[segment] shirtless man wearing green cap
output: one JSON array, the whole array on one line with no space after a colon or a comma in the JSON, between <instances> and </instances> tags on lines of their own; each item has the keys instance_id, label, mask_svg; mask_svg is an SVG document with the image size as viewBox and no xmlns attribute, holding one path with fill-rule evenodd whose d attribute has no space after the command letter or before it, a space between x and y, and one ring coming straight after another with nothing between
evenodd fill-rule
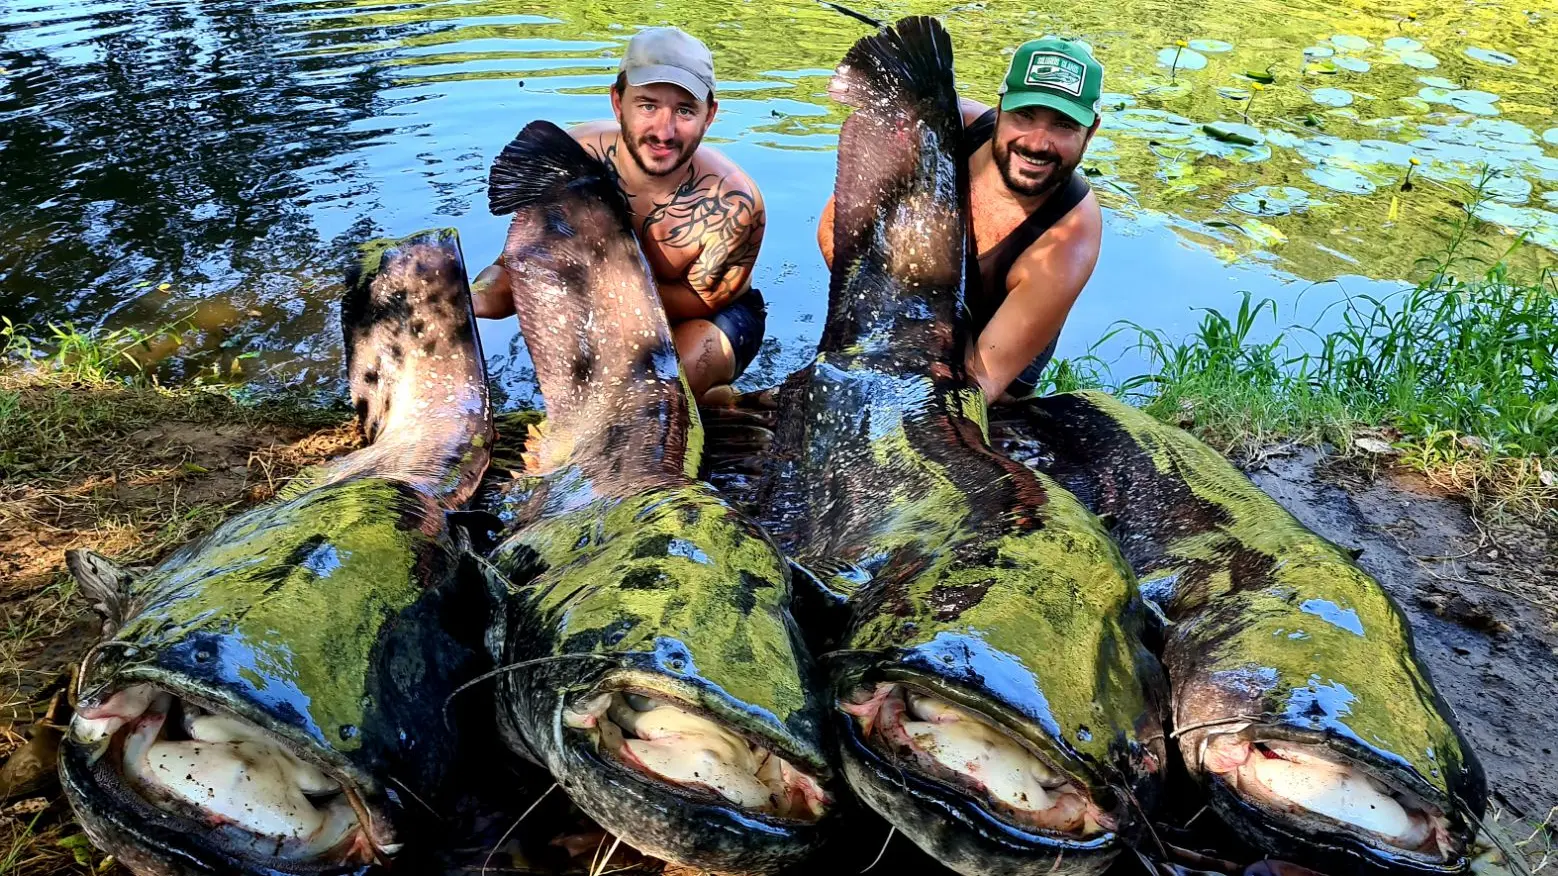
<instances>
[{"instance_id":1,"label":"shirtless man wearing green cap","mask_svg":"<svg viewBox=\"0 0 1558 876\"><path fill-rule=\"evenodd\" d=\"M642 249L657 283L681 362L692 391L707 402L729 398L729 385L755 357L765 332L766 308L761 294L749 284L765 228L765 206L755 183L727 157L701 144L717 110L712 53L701 41L672 26L641 29L628 43L610 99L615 119L578 125L569 133L611 169L628 203ZM476 316L502 319L516 313L505 270L496 263L481 271L471 284Z\"/></svg>"},{"instance_id":2,"label":"shirtless man wearing green cap","mask_svg":"<svg viewBox=\"0 0 1558 876\"><path fill-rule=\"evenodd\" d=\"M999 109L964 99L965 137L962 154L968 162L971 206L968 239L967 299L978 340L967 350L966 369L993 403L1032 395L1072 306L1093 271L1099 254L1102 226L1101 210L1084 177L1075 171L1097 128L1103 69L1085 45L1054 37L1025 42L1015 53L1000 90ZM819 222L818 237L825 261L832 264L834 204L830 199Z\"/></svg>"}]
</instances>

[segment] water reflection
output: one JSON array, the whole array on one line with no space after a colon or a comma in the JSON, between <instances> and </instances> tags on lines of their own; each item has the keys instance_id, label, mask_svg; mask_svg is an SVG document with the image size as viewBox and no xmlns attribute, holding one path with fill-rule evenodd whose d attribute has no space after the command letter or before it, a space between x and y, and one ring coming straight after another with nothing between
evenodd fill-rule
<instances>
[{"instance_id":1,"label":"water reflection","mask_svg":"<svg viewBox=\"0 0 1558 876\"><path fill-rule=\"evenodd\" d=\"M771 226L754 279L769 300L772 335L746 383L770 382L795 365L815 341L826 284L811 232L832 178L840 108L825 98L827 72L863 27L808 1L664 4L602 0L560 6L535 0L375 3L340 0L297 2L0 0L0 215L8 234L0 253L0 311L17 320L153 326L203 305L189 367L225 367L238 352L259 352L262 372L296 383L336 378L337 253L345 241L439 225L457 226L472 266L496 256L504 224L485 213L485 176L491 156L530 118L570 123L602 117L621 44L637 25L680 23L707 40L715 52L724 100L711 139L748 169L767 197ZM1490 237L1523 231L1537 247L1558 248L1558 129L1552 128L1547 82L1558 69L1554 15L1503 3L1429 10L1393 3L1179 3L1133 0L1040 13L1013 0L948 7L913 0L869 7L872 14L940 13L956 39L960 79L968 94L988 100L1015 43L1046 31L1084 37L1109 67L1104 127L1086 163L1107 210L1104 258L1061 341L1062 355L1078 353L1122 315L1151 326L1188 329L1196 306L1229 307L1243 288L1284 302L1284 321L1313 316L1339 292L1297 293L1341 274L1346 292L1386 292L1438 243L1435 229L1463 185L1493 167ZM512 402L530 395L529 366L511 322L483 325L487 349ZM1399 189L1412 157L1420 162L1411 193ZM1525 260L1551 259L1550 250L1531 249Z\"/></svg>"}]
</instances>

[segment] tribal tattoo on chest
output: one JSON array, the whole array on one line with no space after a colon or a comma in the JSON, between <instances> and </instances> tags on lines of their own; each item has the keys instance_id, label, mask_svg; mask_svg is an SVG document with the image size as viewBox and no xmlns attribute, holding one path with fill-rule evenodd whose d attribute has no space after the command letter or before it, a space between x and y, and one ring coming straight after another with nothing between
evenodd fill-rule
<instances>
[{"instance_id":1,"label":"tribal tattoo on chest","mask_svg":"<svg viewBox=\"0 0 1558 876\"><path fill-rule=\"evenodd\" d=\"M635 195L624 188L617 167L617 143L612 143L597 152L640 218L638 230L641 238L657 240L669 249L698 249L699 253L688 268L687 281L692 288L704 292L735 291L724 288L726 279L755 264L766 222L765 212L748 192L725 188L725 178L714 173L701 173L690 163L685 176L667 200L652 203L647 210L640 213Z\"/></svg>"}]
</instances>

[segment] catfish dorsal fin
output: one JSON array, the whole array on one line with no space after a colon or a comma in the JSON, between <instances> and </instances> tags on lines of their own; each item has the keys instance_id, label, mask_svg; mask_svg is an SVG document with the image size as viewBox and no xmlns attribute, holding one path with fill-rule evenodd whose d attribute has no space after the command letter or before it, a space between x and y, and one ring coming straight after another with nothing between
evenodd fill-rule
<instances>
[{"instance_id":1,"label":"catfish dorsal fin","mask_svg":"<svg viewBox=\"0 0 1558 876\"><path fill-rule=\"evenodd\" d=\"M127 569L91 549L72 549L66 551L66 565L81 591L91 603L93 608L103 619L102 631L105 638L113 635L123 624L127 614L130 589L134 576Z\"/></svg>"}]
</instances>

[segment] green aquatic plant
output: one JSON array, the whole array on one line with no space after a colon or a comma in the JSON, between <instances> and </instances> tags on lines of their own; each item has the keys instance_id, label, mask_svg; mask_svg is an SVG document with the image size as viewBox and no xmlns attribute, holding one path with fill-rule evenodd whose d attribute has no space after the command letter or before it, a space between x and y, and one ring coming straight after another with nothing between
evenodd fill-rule
<instances>
[{"instance_id":1,"label":"green aquatic plant","mask_svg":"<svg viewBox=\"0 0 1558 876\"><path fill-rule=\"evenodd\" d=\"M1256 81L1252 81L1250 87L1250 94L1245 103L1243 114L1243 120L1247 125L1250 120L1249 115L1255 96L1267 87L1262 82Z\"/></svg>"}]
</instances>

